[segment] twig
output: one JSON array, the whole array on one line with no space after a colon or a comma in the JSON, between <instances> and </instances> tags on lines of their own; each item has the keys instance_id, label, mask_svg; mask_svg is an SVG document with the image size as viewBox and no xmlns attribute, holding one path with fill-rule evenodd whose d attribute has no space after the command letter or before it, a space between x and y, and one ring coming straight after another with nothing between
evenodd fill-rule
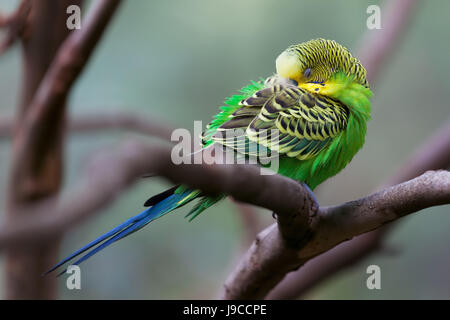
<instances>
[{"instance_id":1,"label":"twig","mask_svg":"<svg viewBox=\"0 0 450 320\"><path fill-rule=\"evenodd\" d=\"M26 32L28 19L31 9L31 0L22 0L19 5L17 10L8 16L4 16L0 14L0 28L7 28L6 35L0 43L0 55L4 53L7 49L11 47L17 39L23 37Z\"/></svg>"},{"instance_id":2,"label":"twig","mask_svg":"<svg viewBox=\"0 0 450 320\"><path fill-rule=\"evenodd\" d=\"M74 133L88 133L105 130L127 130L151 136L158 137L165 140L169 140L174 129L170 126L161 121L157 121L152 117L142 114L119 111L115 112L109 112L86 115L73 116L68 120L68 130ZM13 121L11 117L2 117L0 120L0 138L11 138L13 131Z\"/></svg>"}]
</instances>

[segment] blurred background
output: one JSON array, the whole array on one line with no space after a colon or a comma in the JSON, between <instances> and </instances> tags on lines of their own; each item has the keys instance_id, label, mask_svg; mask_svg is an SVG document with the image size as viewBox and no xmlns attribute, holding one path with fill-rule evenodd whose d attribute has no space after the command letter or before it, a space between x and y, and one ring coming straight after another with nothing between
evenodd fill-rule
<instances>
[{"instance_id":1,"label":"blurred background","mask_svg":"<svg viewBox=\"0 0 450 320\"><path fill-rule=\"evenodd\" d=\"M333 39L356 52L364 34L369 32L366 26L368 4L383 4L378 1L259 1L255 0L223 1L192 0L152 1L124 1L71 94L69 104L70 114L87 114L110 110L121 110L148 115L177 127L193 130L193 120L202 120L205 125L217 111L223 100L254 79L271 75L275 70L275 59L287 46L319 37ZM450 117L450 65L448 61L450 44L448 40L450 2L442 0L421 1L399 45L384 66L372 88L374 92L372 116L365 146L343 172L320 187L317 195L321 205L337 204L364 196L369 193L399 168L411 153ZM190 223L182 217L190 208L183 208L102 252L82 265L82 290L67 290L64 278L60 278L60 297L64 299L191 299L216 297L225 279L237 261L245 236L242 222L233 203L224 201ZM390 253L376 254L316 287L304 298L313 299L450 299L450 214L448 205L429 209L401 220L385 241ZM167 182L158 178L144 179L123 193L118 200L68 234L60 250L63 257L141 210L146 197L167 188ZM65 156L65 187L73 184L94 152L114 147L125 138L138 136L134 133L106 131L86 134L73 134L67 137ZM21 73L21 46L16 46L0 57L0 116L13 116L19 93ZM8 139L0 138L0 206L4 208L10 146ZM382 274L382 290L366 289L366 267L371 264L380 265ZM1 12L11 12L19 2L15 0L1 0L0 7ZM270 212L259 209L263 226L273 222ZM5 259L0 254L0 273ZM138 139L153 140L140 135Z\"/></svg>"}]
</instances>

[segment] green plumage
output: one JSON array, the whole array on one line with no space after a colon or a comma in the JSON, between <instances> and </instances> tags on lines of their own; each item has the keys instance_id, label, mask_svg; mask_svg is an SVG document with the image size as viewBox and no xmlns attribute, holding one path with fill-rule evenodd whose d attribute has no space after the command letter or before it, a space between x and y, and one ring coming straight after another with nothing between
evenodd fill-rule
<instances>
[{"instance_id":1,"label":"green plumage","mask_svg":"<svg viewBox=\"0 0 450 320\"><path fill-rule=\"evenodd\" d=\"M253 156L248 144L254 143L268 148L279 153L279 174L307 184L313 190L321 183L341 171L351 160L364 143L366 132L366 123L370 118L370 98L372 94L368 86L365 70L357 59L352 56L348 50L335 42L330 40L316 39L300 45L289 47L284 54L295 55L304 69L311 69L310 79L286 79L277 74L262 81L253 82L240 90L240 94L227 98L219 113L215 115L204 134L203 141L205 147L215 143L221 144L237 153ZM214 199L202 197L197 205L189 215L192 219L211 205L222 199L224 196ZM278 142L271 142L267 137L267 131L273 129L279 130ZM235 129L240 129L240 137L233 134ZM305 85L300 85L298 80L303 81ZM299 77L304 77L301 71Z\"/></svg>"},{"instance_id":2,"label":"green plumage","mask_svg":"<svg viewBox=\"0 0 450 320\"><path fill-rule=\"evenodd\" d=\"M323 105L317 108L318 112L330 112L334 109L348 107L348 115L342 115L343 120L338 127L338 132L331 138L332 134L315 139L307 139L296 131L290 137L298 139L296 146L302 145L309 146L314 145L312 155L303 161L288 153L284 155L281 153L279 169L278 173L296 180L307 183L312 190L319 184L328 178L338 173L353 157L363 144L366 131L366 122L370 117L370 103L369 98L371 94L370 89L355 83L349 78L339 73L334 76L335 85L342 86L332 94L331 99L324 100L330 110L324 109ZM248 102L244 107L242 101L254 97L257 92L266 88L263 82L253 82L248 86L243 88L240 95L236 95L226 100L226 105L221 107L222 111L214 117L214 120L210 123L204 136L205 147L214 142L222 143L221 139L215 139L214 135L220 127L236 118L232 116L237 110L249 108ZM279 112L276 118L265 122L273 124L274 128L281 129L276 126L277 120L289 118L297 121L304 120L302 112L293 112L301 107L301 96L307 92L303 90L298 90L299 94L298 100L287 110L291 111L288 116ZM339 123L340 118L324 114L324 118L329 119L323 126ZM312 122L304 121L301 125L308 126ZM261 120L257 117L247 122L249 126L254 119ZM229 147L234 146L222 142ZM258 104L268 103L266 101ZM320 126L318 119L316 123ZM287 86L283 90L288 90ZM345 104L339 102L345 101Z\"/></svg>"}]
</instances>

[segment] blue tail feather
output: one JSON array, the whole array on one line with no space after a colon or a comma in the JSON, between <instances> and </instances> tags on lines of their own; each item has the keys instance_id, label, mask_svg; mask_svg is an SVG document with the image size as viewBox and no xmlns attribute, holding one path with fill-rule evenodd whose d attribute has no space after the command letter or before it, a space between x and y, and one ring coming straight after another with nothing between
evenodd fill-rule
<instances>
[{"instance_id":1,"label":"blue tail feather","mask_svg":"<svg viewBox=\"0 0 450 320\"><path fill-rule=\"evenodd\" d=\"M96 247L88 252L73 264L78 265L113 243L139 230L149 223L179 207L179 202L191 194L193 190L189 190L179 194L173 194L171 195L135 216L127 220L123 223L76 251L61 261L42 275L46 275L83 253L94 247ZM67 271L65 270L57 275L59 276ZM193 198L183 204L183 205L193 199Z\"/></svg>"},{"instance_id":2,"label":"blue tail feather","mask_svg":"<svg viewBox=\"0 0 450 320\"><path fill-rule=\"evenodd\" d=\"M71 264L74 265L78 265L91 257L103 249L115 242L129 235L138 230L144 226L149 222L142 224L142 221L131 225L127 227L123 230L116 234L112 237L84 255L79 259L73 263ZM60 276L65 273L66 273L67 269L66 268L56 276Z\"/></svg>"}]
</instances>

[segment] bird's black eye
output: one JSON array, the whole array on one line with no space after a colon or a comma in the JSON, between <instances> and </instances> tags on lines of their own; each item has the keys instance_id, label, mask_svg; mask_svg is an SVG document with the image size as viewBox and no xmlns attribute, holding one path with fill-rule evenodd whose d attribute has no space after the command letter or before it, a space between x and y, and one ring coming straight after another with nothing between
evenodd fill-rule
<instances>
[{"instance_id":1,"label":"bird's black eye","mask_svg":"<svg viewBox=\"0 0 450 320\"><path fill-rule=\"evenodd\" d=\"M310 78L312 74L312 69L310 68L306 68L308 69L305 69L304 73L304 77L306 78Z\"/></svg>"}]
</instances>

